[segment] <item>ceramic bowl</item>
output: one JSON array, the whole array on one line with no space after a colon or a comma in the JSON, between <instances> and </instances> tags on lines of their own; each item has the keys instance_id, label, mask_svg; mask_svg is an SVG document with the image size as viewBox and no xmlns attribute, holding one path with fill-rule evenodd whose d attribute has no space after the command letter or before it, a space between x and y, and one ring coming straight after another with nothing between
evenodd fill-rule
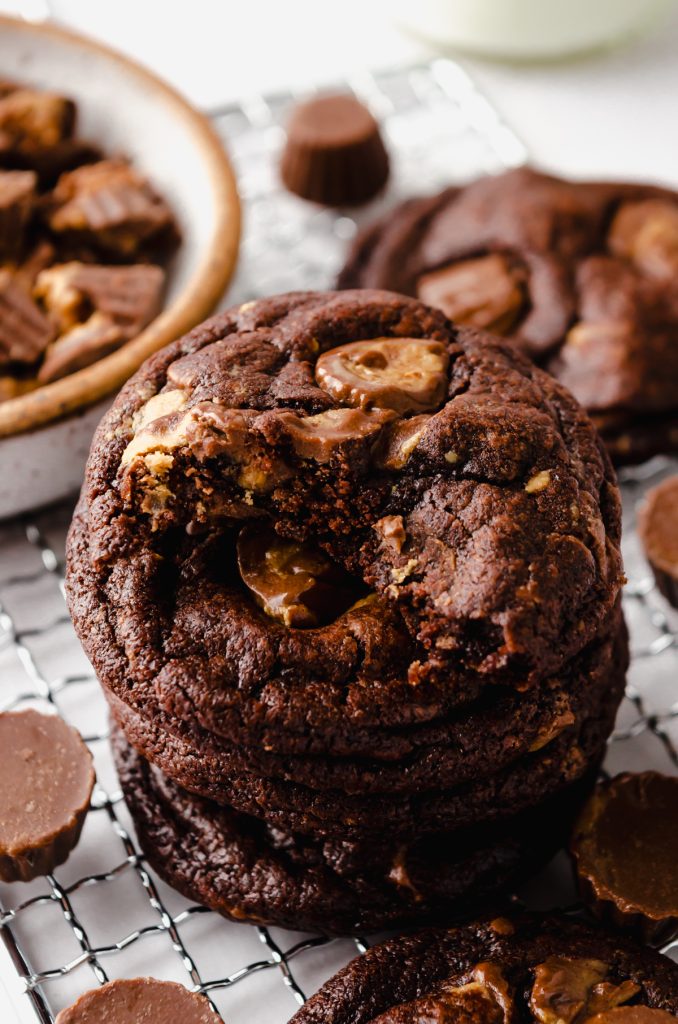
<instances>
[{"instance_id":1,"label":"ceramic bowl","mask_svg":"<svg viewBox=\"0 0 678 1024\"><path fill-rule=\"evenodd\" d=\"M236 262L240 230L240 208L233 170L221 143L208 120L174 90L145 68L99 43L50 24L34 24L0 16L0 67L5 78L68 94L77 102L79 113L78 134L99 144L106 154L124 153L165 194L179 220L184 241L171 263L165 309L143 332L116 352L81 371L0 405L0 517L6 517L62 498L78 489L93 429L116 391L148 356L204 319L214 308L226 289Z\"/></svg>"}]
</instances>

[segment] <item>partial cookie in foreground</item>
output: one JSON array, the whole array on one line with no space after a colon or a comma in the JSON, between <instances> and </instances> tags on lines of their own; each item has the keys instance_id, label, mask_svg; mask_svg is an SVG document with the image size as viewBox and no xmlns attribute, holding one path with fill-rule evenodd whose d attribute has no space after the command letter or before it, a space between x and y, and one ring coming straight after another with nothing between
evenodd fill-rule
<instances>
[{"instance_id":1,"label":"partial cookie in foreground","mask_svg":"<svg viewBox=\"0 0 678 1024\"><path fill-rule=\"evenodd\" d=\"M621 462L639 461L661 451L678 451L678 195L671 190L637 184L570 182L523 168L494 177L484 178L461 188L451 187L435 196L406 201L362 232L350 250L338 283L344 288L380 287L415 296L443 310L452 320L503 334L561 380L593 416L614 458Z\"/></svg>"},{"instance_id":2,"label":"partial cookie in foreground","mask_svg":"<svg viewBox=\"0 0 678 1024\"><path fill-rule=\"evenodd\" d=\"M372 948L328 981L293 1018L291 1024L412 1024L425 1021L500 1024L517 1020L545 1024L674 1024L678 1013L678 966L667 958L604 931L594 929L564 917L525 917L512 920L499 918L449 930L437 929L399 937Z\"/></svg>"},{"instance_id":3,"label":"partial cookie in foreground","mask_svg":"<svg viewBox=\"0 0 678 1024\"><path fill-rule=\"evenodd\" d=\"M129 1024L175 1024L179 1021L183 1024L221 1024L221 1018L212 1009L204 996L190 991L178 983L157 980L153 978L136 978L132 979L118 979L83 994L75 1003L58 1014L55 1024Z\"/></svg>"},{"instance_id":4,"label":"partial cookie in foreground","mask_svg":"<svg viewBox=\"0 0 678 1024\"><path fill-rule=\"evenodd\" d=\"M287 128L287 138L281 161L280 171L283 182L288 190L306 199L330 206L354 205L367 202L383 188L389 174L389 160L376 120L367 108L351 94L330 94L316 97L301 104L294 109Z\"/></svg>"},{"instance_id":5,"label":"partial cookie in foreground","mask_svg":"<svg viewBox=\"0 0 678 1024\"><path fill-rule=\"evenodd\" d=\"M649 771L638 774L625 773L599 784L584 808L576 824L571 843L578 877L585 897L597 914L615 925L635 930L647 941L661 943L669 941L678 931L678 778Z\"/></svg>"},{"instance_id":6,"label":"partial cookie in foreground","mask_svg":"<svg viewBox=\"0 0 678 1024\"><path fill-rule=\"evenodd\" d=\"M639 534L648 560L652 568L658 588L670 603L678 608L678 475L672 475L648 491L639 515L638 526Z\"/></svg>"},{"instance_id":7,"label":"partial cookie in foreground","mask_svg":"<svg viewBox=\"0 0 678 1024\"><path fill-rule=\"evenodd\" d=\"M30 709L0 714L0 879L4 881L28 880L50 872L65 860L78 841L86 816L95 779L91 755L77 731L55 715L46 715Z\"/></svg>"}]
</instances>

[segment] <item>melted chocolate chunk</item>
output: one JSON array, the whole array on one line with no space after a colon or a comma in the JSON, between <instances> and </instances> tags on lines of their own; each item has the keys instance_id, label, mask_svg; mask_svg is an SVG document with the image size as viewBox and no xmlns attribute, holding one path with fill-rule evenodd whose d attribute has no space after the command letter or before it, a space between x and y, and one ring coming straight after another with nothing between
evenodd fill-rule
<instances>
[{"instance_id":1,"label":"melted chocolate chunk","mask_svg":"<svg viewBox=\"0 0 678 1024\"><path fill-rule=\"evenodd\" d=\"M504 256L498 253L462 261L421 276L417 284L417 295L427 304L441 308L453 321L485 329L501 335L508 334L516 324L525 305L525 273L511 266Z\"/></svg>"},{"instance_id":2,"label":"melted chocolate chunk","mask_svg":"<svg viewBox=\"0 0 678 1024\"><path fill-rule=\"evenodd\" d=\"M357 600L358 594L345 573L317 548L280 537L270 528L252 525L241 530L237 544L239 569L243 580L266 613L289 627L299 628L319 626L333 620Z\"/></svg>"}]
</instances>

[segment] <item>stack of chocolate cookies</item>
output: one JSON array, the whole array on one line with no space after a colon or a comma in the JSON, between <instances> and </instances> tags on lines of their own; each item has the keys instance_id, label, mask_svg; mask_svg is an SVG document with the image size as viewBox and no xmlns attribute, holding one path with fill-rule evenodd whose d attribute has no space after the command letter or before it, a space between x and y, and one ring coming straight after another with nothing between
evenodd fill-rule
<instances>
[{"instance_id":1,"label":"stack of chocolate cookies","mask_svg":"<svg viewBox=\"0 0 678 1024\"><path fill-rule=\"evenodd\" d=\"M557 847L601 759L623 689L628 650L620 608L620 501L610 462L588 417L564 388L505 343L470 328L455 328L441 312L384 291L283 295L235 308L214 318L148 361L123 390L97 432L69 542L68 594L75 625L110 702L119 775L145 854L159 873L181 891L230 917L333 932L380 928L474 905L512 883Z\"/></svg>"}]
</instances>

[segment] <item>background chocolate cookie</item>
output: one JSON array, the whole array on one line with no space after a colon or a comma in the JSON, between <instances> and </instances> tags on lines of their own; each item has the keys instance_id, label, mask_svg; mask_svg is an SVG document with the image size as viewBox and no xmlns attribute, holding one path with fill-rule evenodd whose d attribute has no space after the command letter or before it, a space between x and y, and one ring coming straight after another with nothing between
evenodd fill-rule
<instances>
[{"instance_id":1,"label":"background chocolate cookie","mask_svg":"<svg viewBox=\"0 0 678 1024\"><path fill-rule=\"evenodd\" d=\"M638 460L658 451L674 451L678 446L678 293L675 281L678 264L678 196L669 190L640 185L567 182L523 168L427 198L408 201L362 233L350 252L339 282L341 287L388 287L441 308L456 322L481 327L509 337L568 386L594 416L614 456L621 461Z\"/></svg>"},{"instance_id":2,"label":"background chocolate cookie","mask_svg":"<svg viewBox=\"0 0 678 1024\"><path fill-rule=\"evenodd\" d=\"M559 1020L593 1021L597 1024L670 1024L678 1015L678 966L667 958L618 937L565 918L526 917L513 920L501 918L450 930L431 930L393 939L369 950L324 985L293 1018L293 1024L400 1024L416 1020L468 1020L489 1022L517 1019L545 1024Z\"/></svg>"}]
</instances>

